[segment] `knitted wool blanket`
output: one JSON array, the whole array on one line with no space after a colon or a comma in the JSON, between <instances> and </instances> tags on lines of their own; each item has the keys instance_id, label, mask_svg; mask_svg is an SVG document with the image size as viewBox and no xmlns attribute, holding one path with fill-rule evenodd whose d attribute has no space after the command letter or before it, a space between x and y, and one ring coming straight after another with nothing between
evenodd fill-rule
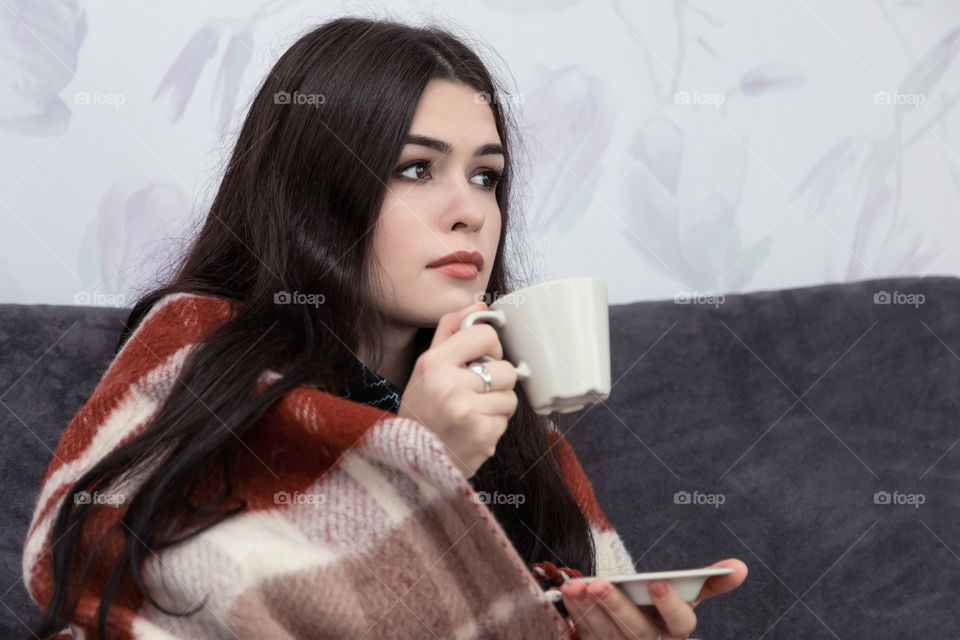
<instances>
[{"instance_id":1,"label":"knitted wool blanket","mask_svg":"<svg viewBox=\"0 0 960 640\"><path fill-rule=\"evenodd\" d=\"M245 509L179 544L146 556L141 566L148 591L162 605L179 613L203 605L195 615L170 616L148 603L131 579L122 584L111 606L107 626L110 638L164 639L179 638L564 638L577 637L572 625L552 603L549 577L558 571L548 561L527 568L482 497L451 462L440 439L422 423L307 386L295 388L270 408L246 436L233 492L247 503ZM80 595L75 613L58 638L97 638L97 610L110 566L124 543L126 530L121 521L139 483L132 478L104 495L68 496L73 481L108 453L143 430L171 391L188 352L233 313L229 301L190 294L172 294L157 302L110 364L91 397L70 422L46 471L23 552L23 577L33 600L46 609L53 591L50 549L53 520L63 499L86 501L92 511L78 546L103 550ZM569 443L554 426L551 432L566 480L590 523L597 554L597 576L635 573L631 557L598 505L591 486ZM281 374L268 370L261 379L264 386ZM212 414L210 428L221 428Z\"/></svg>"}]
</instances>

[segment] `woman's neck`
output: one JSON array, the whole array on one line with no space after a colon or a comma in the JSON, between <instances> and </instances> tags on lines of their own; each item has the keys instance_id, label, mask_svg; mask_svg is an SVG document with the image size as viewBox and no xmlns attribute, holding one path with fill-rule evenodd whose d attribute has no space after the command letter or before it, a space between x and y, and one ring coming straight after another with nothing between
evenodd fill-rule
<instances>
[{"instance_id":1,"label":"woman's neck","mask_svg":"<svg viewBox=\"0 0 960 640\"><path fill-rule=\"evenodd\" d=\"M385 332L384 339L384 358L380 366L375 366L372 353L365 347L360 348L359 359L379 375L402 390L405 388L415 363L415 338L417 331L416 327L400 329L391 329Z\"/></svg>"}]
</instances>

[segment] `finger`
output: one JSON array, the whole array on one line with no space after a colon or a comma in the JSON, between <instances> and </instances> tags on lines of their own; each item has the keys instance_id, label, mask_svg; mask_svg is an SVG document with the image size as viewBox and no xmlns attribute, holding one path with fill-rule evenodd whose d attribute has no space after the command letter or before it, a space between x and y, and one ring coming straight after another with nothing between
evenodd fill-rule
<instances>
[{"instance_id":1,"label":"finger","mask_svg":"<svg viewBox=\"0 0 960 640\"><path fill-rule=\"evenodd\" d=\"M603 579L591 582L590 589L596 593L603 608L611 624L611 637L623 637L656 640L661 637L661 629L650 617L646 616L626 594Z\"/></svg>"},{"instance_id":2,"label":"finger","mask_svg":"<svg viewBox=\"0 0 960 640\"><path fill-rule=\"evenodd\" d=\"M497 391L512 390L516 387L517 376L515 367L508 361L504 360L495 360L493 361L481 362L487 371L491 378L491 390L487 392L482 377L477 373L471 370L465 365L463 367L465 371L471 378L468 385L478 393L488 393Z\"/></svg>"},{"instance_id":3,"label":"finger","mask_svg":"<svg viewBox=\"0 0 960 640\"><path fill-rule=\"evenodd\" d=\"M570 618L573 622L579 637L583 640L589 640L593 638L599 638L591 623L593 616L588 615L588 610L591 606L585 584L578 581L561 587L561 592L566 609Z\"/></svg>"},{"instance_id":4,"label":"finger","mask_svg":"<svg viewBox=\"0 0 960 640\"><path fill-rule=\"evenodd\" d=\"M692 606L684 600L671 586L667 580L654 580L647 585L649 593L663 621L665 629L665 635L669 635L684 638L690 635L696 627L697 619Z\"/></svg>"},{"instance_id":5,"label":"finger","mask_svg":"<svg viewBox=\"0 0 960 640\"><path fill-rule=\"evenodd\" d=\"M485 302L480 301L451 313L445 314L440 318L431 343L430 348L442 343L459 331L460 323L471 313L477 311L484 310L488 308Z\"/></svg>"},{"instance_id":6,"label":"finger","mask_svg":"<svg viewBox=\"0 0 960 640\"><path fill-rule=\"evenodd\" d=\"M621 638L626 637L641 640L656 640L660 634L659 628L647 617L639 609L624 593L605 580L593 580L587 586L587 592L590 598L586 606L584 615L598 638Z\"/></svg>"},{"instance_id":7,"label":"finger","mask_svg":"<svg viewBox=\"0 0 960 640\"><path fill-rule=\"evenodd\" d=\"M734 558L728 558L713 564L709 568L728 567L735 569L733 573L725 575L711 577L705 583L693 604L694 607L705 599L726 593L736 588L742 584L746 578L748 573L748 569L746 564L739 560Z\"/></svg>"},{"instance_id":8,"label":"finger","mask_svg":"<svg viewBox=\"0 0 960 640\"><path fill-rule=\"evenodd\" d=\"M479 361L486 365L487 361L482 360L484 355L492 357L495 361L503 359L503 351L497 331L492 325L483 322L478 323L458 331L444 342L437 346L434 350L440 361L452 363L462 367L470 362Z\"/></svg>"},{"instance_id":9,"label":"finger","mask_svg":"<svg viewBox=\"0 0 960 640\"><path fill-rule=\"evenodd\" d=\"M518 399L515 392L511 390L501 390L478 394L474 406L478 414L486 416L505 418L509 419L516 410Z\"/></svg>"}]
</instances>

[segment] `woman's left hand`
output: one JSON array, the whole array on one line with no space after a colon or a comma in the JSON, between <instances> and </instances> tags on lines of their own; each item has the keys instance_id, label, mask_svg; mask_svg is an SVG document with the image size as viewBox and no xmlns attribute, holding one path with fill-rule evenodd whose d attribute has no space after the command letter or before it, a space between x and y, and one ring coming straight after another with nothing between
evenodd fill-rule
<instances>
[{"instance_id":1,"label":"woman's left hand","mask_svg":"<svg viewBox=\"0 0 960 640\"><path fill-rule=\"evenodd\" d=\"M728 592L742 584L747 575L747 566L738 559L726 559L710 566L734 568L734 573L709 578L692 604L685 602L666 581L652 581L648 587L655 606L650 616L643 612L649 607L638 607L622 592L608 581L600 579L594 580L587 584L575 579L562 586L563 601L580 638L584 640L600 639L609 640L627 638L634 640L656 640L662 636L662 640L684 640L695 630L698 621L692 609L707 598ZM657 589L659 585L665 587L663 594L659 596Z\"/></svg>"}]
</instances>

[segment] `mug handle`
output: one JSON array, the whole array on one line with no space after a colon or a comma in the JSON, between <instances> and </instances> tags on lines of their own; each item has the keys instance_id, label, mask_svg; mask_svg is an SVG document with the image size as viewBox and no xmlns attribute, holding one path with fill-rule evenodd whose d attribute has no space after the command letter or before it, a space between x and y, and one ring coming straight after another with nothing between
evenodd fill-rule
<instances>
[{"instance_id":1,"label":"mug handle","mask_svg":"<svg viewBox=\"0 0 960 640\"><path fill-rule=\"evenodd\" d=\"M462 322L460 326L461 330L473 325L476 321L488 320L498 328L503 328L507 325L506 315L501 310L481 310L469 314ZM514 367L518 380L528 380L531 376L531 372L528 365L524 362L521 362ZM486 361L496 360L488 355L482 355L479 360Z\"/></svg>"}]
</instances>

